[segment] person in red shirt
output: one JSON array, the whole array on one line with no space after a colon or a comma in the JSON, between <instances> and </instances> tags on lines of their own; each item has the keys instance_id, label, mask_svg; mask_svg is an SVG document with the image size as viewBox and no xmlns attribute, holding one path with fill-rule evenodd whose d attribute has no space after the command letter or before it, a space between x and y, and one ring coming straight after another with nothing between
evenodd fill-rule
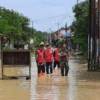
<instances>
[{"instance_id":1,"label":"person in red shirt","mask_svg":"<svg viewBox=\"0 0 100 100\"><path fill-rule=\"evenodd\" d=\"M37 63L37 55L38 57L37 53L40 48L40 43L39 45L38 43L37 48L35 48L35 55L36 65Z\"/></svg>"},{"instance_id":2,"label":"person in red shirt","mask_svg":"<svg viewBox=\"0 0 100 100\"><path fill-rule=\"evenodd\" d=\"M38 71L38 77L42 76L40 75L44 76L45 75L45 71L44 60L45 62L44 55L44 45L41 45L40 43L39 47L36 52L36 58Z\"/></svg>"},{"instance_id":3,"label":"person in red shirt","mask_svg":"<svg viewBox=\"0 0 100 100\"><path fill-rule=\"evenodd\" d=\"M55 69L57 65L59 71L60 69L60 60L59 51L61 46L59 44L59 47L58 45L56 49L55 49L53 54L54 58L54 69Z\"/></svg>"},{"instance_id":4,"label":"person in red shirt","mask_svg":"<svg viewBox=\"0 0 100 100\"><path fill-rule=\"evenodd\" d=\"M52 68L53 56L53 51L50 47L50 44L47 43L46 45L45 56L46 68L47 75L48 74L53 72ZM50 73L49 71L50 69Z\"/></svg>"}]
</instances>

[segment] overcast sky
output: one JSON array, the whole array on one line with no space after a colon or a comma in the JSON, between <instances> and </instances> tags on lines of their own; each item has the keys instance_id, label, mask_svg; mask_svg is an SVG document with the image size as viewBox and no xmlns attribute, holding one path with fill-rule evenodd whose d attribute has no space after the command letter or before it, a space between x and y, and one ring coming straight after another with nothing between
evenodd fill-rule
<instances>
[{"instance_id":1,"label":"overcast sky","mask_svg":"<svg viewBox=\"0 0 100 100\"><path fill-rule=\"evenodd\" d=\"M58 24L56 23L60 23L59 27L61 27L65 25L66 22L69 26L71 24L74 18L74 16L72 12L72 8L77 2L77 0L0 0L0 6L2 6L8 9L13 9L18 12L21 13L31 19L34 23L34 28L36 28L38 30L45 31L49 31L49 29L53 31L57 30L58 28ZM39 20L42 19L50 17L53 17L54 15L54 18L46 20ZM78 0L81 1L85 1L83 0ZM64 14L66 15L63 15ZM58 17L55 17L56 16ZM34 21L35 20L37 21Z\"/></svg>"}]
</instances>

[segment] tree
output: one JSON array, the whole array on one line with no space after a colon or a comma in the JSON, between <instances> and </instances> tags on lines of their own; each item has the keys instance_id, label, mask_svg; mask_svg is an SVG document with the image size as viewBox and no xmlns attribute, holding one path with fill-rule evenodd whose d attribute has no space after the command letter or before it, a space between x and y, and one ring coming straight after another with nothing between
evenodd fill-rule
<instances>
[{"instance_id":1,"label":"tree","mask_svg":"<svg viewBox=\"0 0 100 100\"><path fill-rule=\"evenodd\" d=\"M0 16L2 16L2 18L0 18L0 33L4 34L8 39L9 41L9 45L12 40L15 44L19 45L20 43L22 44L26 44L30 42L30 39L34 39L35 46L38 42L39 43L44 40L44 37L43 32L39 31L36 30L30 27L29 28L30 20L30 19L22 14L19 13L14 11L15 10L10 10L3 7L0 7Z\"/></svg>"},{"instance_id":2,"label":"tree","mask_svg":"<svg viewBox=\"0 0 100 100\"><path fill-rule=\"evenodd\" d=\"M74 43L76 43L80 45L81 49L84 53L85 55L87 53L88 47L88 24L89 10L88 11L89 4L88 0L85 1L80 3L74 6L73 11L75 14L75 19L72 24L71 26L74 31L75 31L75 36L73 37Z\"/></svg>"}]
</instances>

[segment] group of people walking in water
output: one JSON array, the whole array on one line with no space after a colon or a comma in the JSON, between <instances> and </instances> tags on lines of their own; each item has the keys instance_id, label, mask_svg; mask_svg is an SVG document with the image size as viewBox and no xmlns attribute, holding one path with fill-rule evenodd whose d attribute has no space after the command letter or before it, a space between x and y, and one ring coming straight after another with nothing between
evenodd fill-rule
<instances>
[{"instance_id":1,"label":"group of people walking in water","mask_svg":"<svg viewBox=\"0 0 100 100\"><path fill-rule=\"evenodd\" d=\"M44 76L46 74L52 74L56 67L57 65L58 70L62 71L61 72L62 77L63 76L67 76L68 75L69 67L68 63L69 59L69 53L67 49L67 45L64 43L62 43L56 46L56 48L51 48L51 45L48 43L44 45L43 43L40 43L37 48L35 52L36 63L37 65L38 73L38 77Z\"/></svg>"}]
</instances>

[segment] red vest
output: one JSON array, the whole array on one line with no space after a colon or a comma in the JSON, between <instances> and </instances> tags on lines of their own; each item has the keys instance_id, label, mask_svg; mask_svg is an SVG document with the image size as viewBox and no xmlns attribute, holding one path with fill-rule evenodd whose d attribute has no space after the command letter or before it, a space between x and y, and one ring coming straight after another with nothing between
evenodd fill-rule
<instances>
[{"instance_id":1,"label":"red vest","mask_svg":"<svg viewBox=\"0 0 100 100\"><path fill-rule=\"evenodd\" d=\"M58 54L59 52L57 48L54 52L55 53L54 58L55 61L60 61L60 56Z\"/></svg>"},{"instance_id":2,"label":"red vest","mask_svg":"<svg viewBox=\"0 0 100 100\"><path fill-rule=\"evenodd\" d=\"M45 61L48 62L52 62L53 60L53 52L50 48L49 50L45 50Z\"/></svg>"},{"instance_id":3,"label":"red vest","mask_svg":"<svg viewBox=\"0 0 100 100\"><path fill-rule=\"evenodd\" d=\"M37 54L38 54L37 60L39 63L43 63L44 61L44 52L39 50L37 50Z\"/></svg>"}]
</instances>

